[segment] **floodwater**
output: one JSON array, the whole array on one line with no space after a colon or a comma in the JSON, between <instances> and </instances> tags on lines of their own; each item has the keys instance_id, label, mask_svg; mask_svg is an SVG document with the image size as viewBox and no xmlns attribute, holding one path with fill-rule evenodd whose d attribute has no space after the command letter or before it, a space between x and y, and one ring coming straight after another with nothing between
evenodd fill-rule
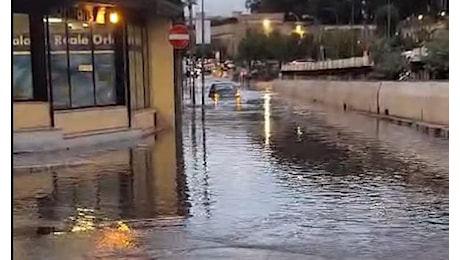
<instances>
[{"instance_id":1,"label":"floodwater","mask_svg":"<svg viewBox=\"0 0 460 260\"><path fill-rule=\"evenodd\" d=\"M271 93L245 91L240 105L230 100L207 105L203 119L201 109L186 108L180 133L164 133L135 146L103 152L86 152L74 156L67 161L84 160L83 164L47 170L14 170L13 238L15 259L432 259L448 259L449 210L448 205L448 139L430 137L407 127L394 125L361 115L283 101Z\"/></svg>"}]
</instances>

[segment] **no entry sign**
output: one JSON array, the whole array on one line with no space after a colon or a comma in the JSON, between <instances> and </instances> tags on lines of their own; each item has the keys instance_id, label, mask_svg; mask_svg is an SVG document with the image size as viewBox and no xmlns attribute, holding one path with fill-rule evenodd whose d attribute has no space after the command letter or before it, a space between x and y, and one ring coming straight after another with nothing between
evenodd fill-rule
<instances>
[{"instance_id":1,"label":"no entry sign","mask_svg":"<svg viewBox=\"0 0 460 260\"><path fill-rule=\"evenodd\" d=\"M186 26L182 25L175 25L170 29L168 39L172 46L177 49L181 49L185 48L189 44L190 38L189 32Z\"/></svg>"}]
</instances>

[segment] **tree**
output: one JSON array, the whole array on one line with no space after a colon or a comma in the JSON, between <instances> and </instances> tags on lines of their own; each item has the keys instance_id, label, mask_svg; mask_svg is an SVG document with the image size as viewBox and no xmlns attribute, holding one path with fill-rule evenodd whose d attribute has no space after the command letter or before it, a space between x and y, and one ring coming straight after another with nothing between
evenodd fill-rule
<instances>
[{"instance_id":1,"label":"tree","mask_svg":"<svg viewBox=\"0 0 460 260\"><path fill-rule=\"evenodd\" d=\"M253 12L258 13L269 12L267 13L278 12L282 12L287 14L293 12L299 15L306 14L314 16L323 23L327 23L334 24L337 19L340 24L349 24L353 19L356 24L364 22L371 22L376 16L377 10L383 6L387 5L388 0L367 0L363 1L359 0L246 0L246 6ZM448 7L441 4L439 0L393 0L392 3L399 12L401 19L411 16L415 16L419 14L432 15L436 15L441 11L448 9Z\"/></svg>"},{"instance_id":2,"label":"tree","mask_svg":"<svg viewBox=\"0 0 460 260\"><path fill-rule=\"evenodd\" d=\"M428 55L423 60L425 63L427 68L436 79L448 79L449 65L449 35L448 31L442 31L433 38L426 43L426 47L428 50Z\"/></svg>"},{"instance_id":3,"label":"tree","mask_svg":"<svg viewBox=\"0 0 460 260\"><path fill-rule=\"evenodd\" d=\"M359 31L349 30L330 30L322 33L321 38L321 44L324 48L326 54L326 58L333 59L339 59L348 58L356 56L361 56L363 52L363 44L361 40L361 35Z\"/></svg>"},{"instance_id":4,"label":"tree","mask_svg":"<svg viewBox=\"0 0 460 260\"><path fill-rule=\"evenodd\" d=\"M419 47L419 45L417 41L414 37L405 37L401 38L401 43L403 50L408 51L413 49Z\"/></svg>"},{"instance_id":5,"label":"tree","mask_svg":"<svg viewBox=\"0 0 460 260\"><path fill-rule=\"evenodd\" d=\"M240 60L252 61L255 60L277 60L281 62L295 59L312 57L314 54L313 49L316 48L314 44L312 35L308 35L302 38L295 34L289 35L283 35L276 31L274 31L268 35L252 32L248 33L246 37L242 39L238 47L238 55Z\"/></svg>"},{"instance_id":6,"label":"tree","mask_svg":"<svg viewBox=\"0 0 460 260\"><path fill-rule=\"evenodd\" d=\"M317 42L315 42L313 35L309 34L305 35L303 38L299 38L299 35L295 34L291 34L293 35L287 36L287 57L286 61L298 59L312 58L316 59L317 57L319 47Z\"/></svg>"},{"instance_id":7,"label":"tree","mask_svg":"<svg viewBox=\"0 0 460 260\"><path fill-rule=\"evenodd\" d=\"M399 12L397 8L393 5L389 4L391 5L385 5L378 8L375 15L375 20L377 27L377 34L382 37L393 37L397 31L398 26L399 22Z\"/></svg>"},{"instance_id":8,"label":"tree","mask_svg":"<svg viewBox=\"0 0 460 260\"><path fill-rule=\"evenodd\" d=\"M268 56L267 53L267 49L265 45L266 41L266 35L254 32L248 32L245 38L241 40L238 46L238 56L240 60L253 61L257 60L264 59Z\"/></svg>"},{"instance_id":9,"label":"tree","mask_svg":"<svg viewBox=\"0 0 460 260\"><path fill-rule=\"evenodd\" d=\"M287 55L287 45L288 43L285 36L281 35L278 31L276 31L272 33L265 39L265 47L267 51L265 59L272 59L276 60L281 61L285 60Z\"/></svg>"},{"instance_id":10,"label":"tree","mask_svg":"<svg viewBox=\"0 0 460 260\"><path fill-rule=\"evenodd\" d=\"M402 50L401 45L398 44L397 39L394 37L390 39L385 38L377 39L371 47L371 57L374 62L374 71L383 78L389 80L396 80L400 74L408 68L408 64L406 59L402 55Z\"/></svg>"}]
</instances>

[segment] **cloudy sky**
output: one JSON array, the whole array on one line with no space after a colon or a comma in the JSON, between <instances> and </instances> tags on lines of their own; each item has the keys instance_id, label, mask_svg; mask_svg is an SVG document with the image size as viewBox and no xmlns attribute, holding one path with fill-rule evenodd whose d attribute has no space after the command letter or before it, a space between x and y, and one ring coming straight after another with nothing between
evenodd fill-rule
<instances>
[{"instance_id":1,"label":"cloudy sky","mask_svg":"<svg viewBox=\"0 0 460 260\"><path fill-rule=\"evenodd\" d=\"M226 16L231 15L232 11L243 11L245 8L245 0L205 0L205 12L209 14L210 15L224 15ZM198 6L195 6L195 12L201 10L201 0L198 0Z\"/></svg>"}]
</instances>

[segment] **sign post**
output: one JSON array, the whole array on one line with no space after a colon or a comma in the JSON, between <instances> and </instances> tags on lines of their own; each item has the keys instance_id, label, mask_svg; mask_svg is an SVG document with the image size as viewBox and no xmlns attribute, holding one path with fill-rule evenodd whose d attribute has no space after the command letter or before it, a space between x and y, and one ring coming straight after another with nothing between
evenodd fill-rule
<instances>
[{"instance_id":1,"label":"sign post","mask_svg":"<svg viewBox=\"0 0 460 260\"><path fill-rule=\"evenodd\" d=\"M170 29L168 39L171 45L176 49L183 49L187 47L190 41L190 37L188 29L185 25L175 25Z\"/></svg>"}]
</instances>

